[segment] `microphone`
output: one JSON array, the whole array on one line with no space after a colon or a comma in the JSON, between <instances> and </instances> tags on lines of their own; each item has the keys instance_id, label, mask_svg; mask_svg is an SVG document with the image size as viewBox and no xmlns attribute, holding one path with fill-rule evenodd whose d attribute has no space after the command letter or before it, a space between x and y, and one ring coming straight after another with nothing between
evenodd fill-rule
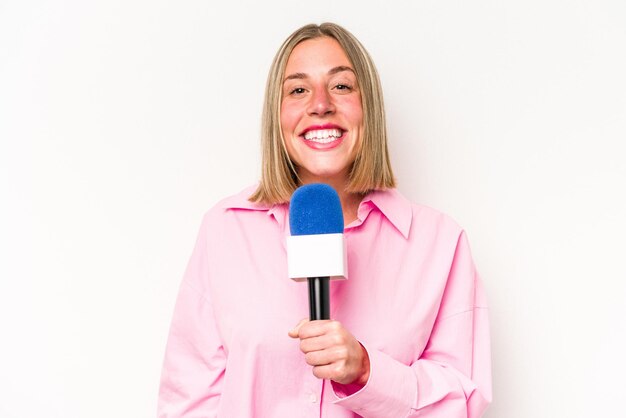
<instances>
[{"instance_id":1,"label":"microphone","mask_svg":"<svg viewBox=\"0 0 626 418\"><path fill-rule=\"evenodd\" d=\"M292 279L299 282L307 280L309 291L309 312L311 320L330 319L329 279L347 279L347 253L343 235L344 223L340 200L337 194L333 188L325 184L314 183L299 187L293 194L290 201L289 218L291 235L287 237L288 275Z\"/></svg>"}]
</instances>

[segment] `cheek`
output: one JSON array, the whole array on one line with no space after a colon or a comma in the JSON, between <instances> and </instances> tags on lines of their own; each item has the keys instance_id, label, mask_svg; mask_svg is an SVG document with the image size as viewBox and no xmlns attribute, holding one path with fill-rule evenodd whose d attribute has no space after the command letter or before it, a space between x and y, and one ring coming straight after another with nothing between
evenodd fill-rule
<instances>
[{"instance_id":1,"label":"cheek","mask_svg":"<svg viewBox=\"0 0 626 418\"><path fill-rule=\"evenodd\" d=\"M285 148L290 159L294 162L294 147L291 139L297 122L295 119L293 112L293 109L283 103L281 104L280 123L280 127L282 134Z\"/></svg>"},{"instance_id":2,"label":"cheek","mask_svg":"<svg viewBox=\"0 0 626 418\"><path fill-rule=\"evenodd\" d=\"M363 117L363 113L361 101L360 99L356 99L350 103L349 106L349 112L351 116L351 118L355 123L362 124Z\"/></svg>"},{"instance_id":3,"label":"cheek","mask_svg":"<svg viewBox=\"0 0 626 418\"><path fill-rule=\"evenodd\" d=\"M281 114L280 116L281 128L285 136L290 136L295 128L298 122L298 113L295 111L294 106L286 105L284 102L281 106Z\"/></svg>"}]
</instances>

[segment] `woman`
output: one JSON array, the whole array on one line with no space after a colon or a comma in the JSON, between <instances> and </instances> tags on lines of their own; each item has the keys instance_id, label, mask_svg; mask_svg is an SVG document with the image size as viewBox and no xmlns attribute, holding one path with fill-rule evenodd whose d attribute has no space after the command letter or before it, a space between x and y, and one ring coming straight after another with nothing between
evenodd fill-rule
<instances>
[{"instance_id":1,"label":"woman","mask_svg":"<svg viewBox=\"0 0 626 418\"><path fill-rule=\"evenodd\" d=\"M384 112L379 79L369 55L350 33L335 24L302 26L285 41L272 64L266 90L263 120L263 168L261 184L220 202L206 214L178 296L165 357L159 400L159 417L408 417L479 417L491 400L488 322L485 301L463 230L445 215L409 202L396 191L387 151ZM328 183L339 193L344 217L350 280L331 283L331 321L296 321L308 313L307 287L287 279L285 242L288 231L288 200L297 186L314 182Z\"/></svg>"}]
</instances>

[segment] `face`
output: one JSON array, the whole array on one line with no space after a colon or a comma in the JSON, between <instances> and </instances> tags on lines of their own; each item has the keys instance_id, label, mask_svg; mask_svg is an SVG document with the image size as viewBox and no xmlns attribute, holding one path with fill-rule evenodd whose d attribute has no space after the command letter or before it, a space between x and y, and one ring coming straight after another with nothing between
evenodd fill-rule
<instances>
[{"instance_id":1,"label":"face","mask_svg":"<svg viewBox=\"0 0 626 418\"><path fill-rule=\"evenodd\" d=\"M301 42L293 49L286 66L281 107L281 127L287 151L296 168L303 183L320 182L346 182L350 168L354 161L361 136L363 115L359 88L353 68L347 56L337 41L327 36Z\"/></svg>"}]
</instances>

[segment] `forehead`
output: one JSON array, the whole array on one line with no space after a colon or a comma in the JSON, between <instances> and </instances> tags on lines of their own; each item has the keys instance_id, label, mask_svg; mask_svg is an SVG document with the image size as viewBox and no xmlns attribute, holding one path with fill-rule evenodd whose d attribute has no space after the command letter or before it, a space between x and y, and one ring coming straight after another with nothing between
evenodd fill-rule
<instances>
[{"instance_id":1,"label":"forehead","mask_svg":"<svg viewBox=\"0 0 626 418\"><path fill-rule=\"evenodd\" d=\"M321 37L303 41L297 45L292 51L287 62L285 73L288 75L293 72L306 73L325 72L332 68L340 66L345 66L353 68L345 52L338 42L334 39L329 37Z\"/></svg>"}]
</instances>

